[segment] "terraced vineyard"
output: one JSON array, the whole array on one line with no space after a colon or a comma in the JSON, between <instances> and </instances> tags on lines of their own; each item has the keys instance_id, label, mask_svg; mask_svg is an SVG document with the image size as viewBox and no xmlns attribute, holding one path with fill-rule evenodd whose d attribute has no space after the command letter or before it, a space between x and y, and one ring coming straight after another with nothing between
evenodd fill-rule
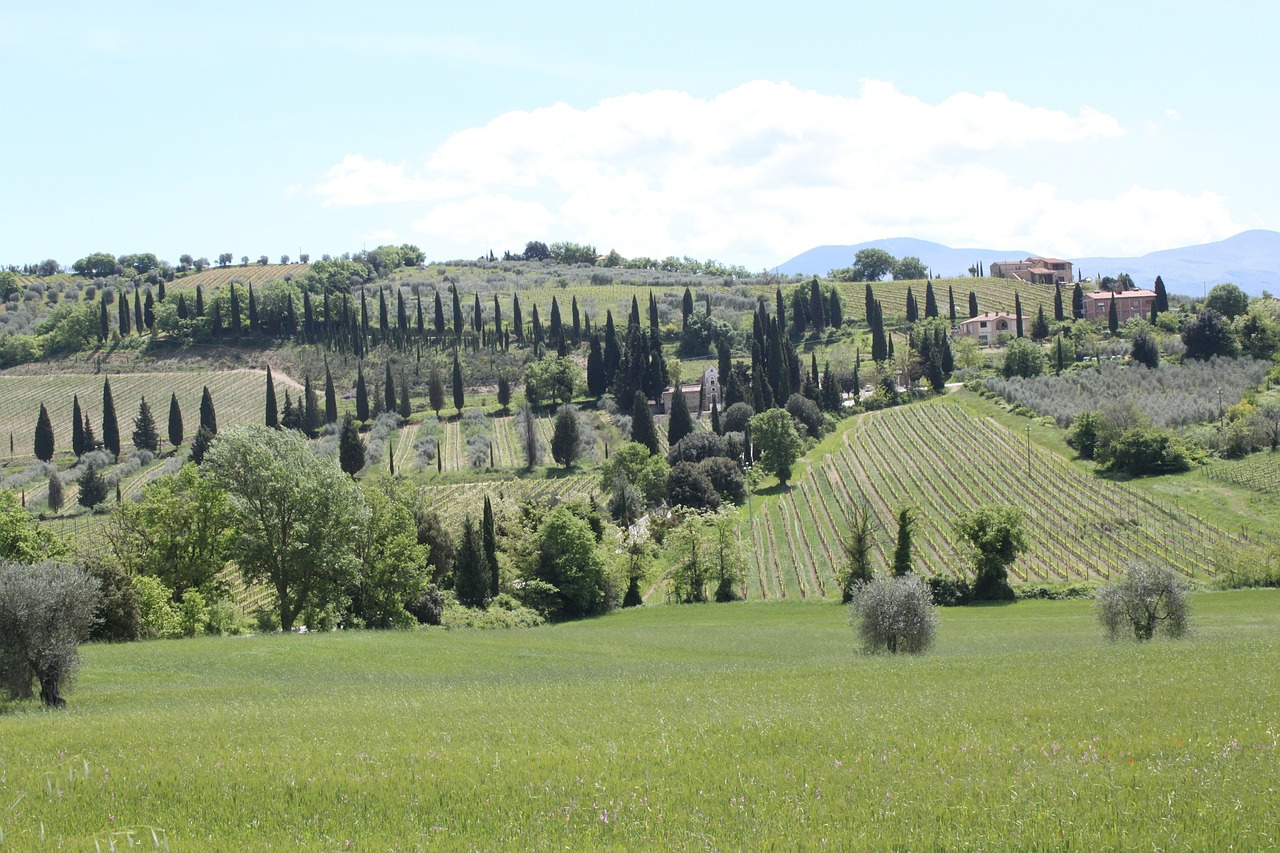
<instances>
[{"instance_id":1,"label":"terraced vineyard","mask_svg":"<svg viewBox=\"0 0 1280 853\"><path fill-rule=\"evenodd\" d=\"M197 285L201 285L207 294L233 281L257 285L270 281L280 280L288 276L297 276L309 270L309 265L297 264L273 264L261 265L254 263L246 266L212 267L197 273L191 273L166 284L166 290L176 292L194 290Z\"/></svg>"},{"instance_id":2,"label":"terraced vineyard","mask_svg":"<svg viewBox=\"0 0 1280 853\"><path fill-rule=\"evenodd\" d=\"M815 463L789 493L755 500L753 529L743 531L752 544L746 591L754 598L826 597L835 595L847 515L855 500L866 497L880 526L874 560L882 568L891 562L897 510L905 504L918 508L912 548L918 572L963 576L969 573L968 558L949 525L961 512L989 502L1013 505L1025 510L1031 549L1012 566L1013 581L1072 581L1105 579L1131 561L1148 560L1168 564L1187 577L1212 577L1214 553L1239 537L1212 526L1192 514L1119 484L1091 477L1058 455L1032 447L1028 471L1028 449L1023 439L988 419L972 418L955 405L939 401L866 414L845 436L842 448Z\"/></svg>"},{"instance_id":3,"label":"terraced vineyard","mask_svg":"<svg viewBox=\"0 0 1280 853\"><path fill-rule=\"evenodd\" d=\"M176 392L183 415L186 436L189 441L198 425L199 404L203 386L208 386L214 403L220 427L259 422L263 417L265 401L265 371L246 370L123 374L109 375L123 443L127 445L141 397L146 395L163 442L166 437L169 397ZM45 404L51 417L58 453L70 452L72 403L73 395L79 395L82 412L87 414L100 438L103 376L90 374L53 374L49 375L0 375L0 436L14 435L14 453L10 455L6 440L2 454L19 462L33 458L33 436L40 405ZM275 373L277 393L283 398L284 388L300 389L301 385L280 373Z\"/></svg>"},{"instance_id":4,"label":"terraced vineyard","mask_svg":"<svg viewBox=\"0 0 1280 853\"><path fill-rule=\"evenodd\" d=\"M1232 483L1259 492L1280 498L1280 452L1263 452L1254 454L1244 459L1234 461L1213 463L1203 469L1204 475L1212 479Z\"/></svg>"}]
</instances>

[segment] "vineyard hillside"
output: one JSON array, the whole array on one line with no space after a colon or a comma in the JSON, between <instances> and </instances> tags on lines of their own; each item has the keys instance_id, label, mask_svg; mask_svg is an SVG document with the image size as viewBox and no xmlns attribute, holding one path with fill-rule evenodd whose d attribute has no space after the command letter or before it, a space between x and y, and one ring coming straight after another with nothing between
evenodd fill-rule
<instances>
[{"instance_id":1,"label":"vineyard hillside","mask_svg":"<svg viewBox=\"0 0 1280 853\"><path fill-rule=\"evenodd\" d=\"M751 541L747 594L765 598L832 597L839 594L836 579L843 558L842 542L848 530L846 519L855 501L866 500L879 524L874 560L881 571L891 564L898 510L911 506L916 520L912 542L916 572L964 577L970 573L968 553L952 529L954 521L964 511L989 503L1011 504L1025 511L1030 550L1011 567L1012 581L1051 582L1102 580L1134 561L1160 561L1188 578L1212 578L1216 556L1241 539L1175 506L1119 483L1096 478L1057 454L1039 448L990 419L971 416L956 404L938 401L865 414L844 436L837 451L817 460L789 492L765 498L744 521L743 535Z\"/></svg>"},{"instance_id":2,"label":"vineyard hillside","mask_svg":"<svg viewBox=\"0 0 1280 853\"><path fill-rule=\"evenodd\" d=\"M189 441L199 423L198 409L203 387L209 387L220 427L261 421L264 413L265 371L244 369L224 371L187 371L105 375L82 374L0 375L0 436L14 435L14 459L32 459L34 430L41 403L45 404L52 420L57 452L70 452L73 395L78 395L82 412L87 415L100 436L103 378L109 378L121 433L127 443L141 398L145 394L163 440L166 434L170 395L176 393L183 416L186 435ZM279 372L274 377L279 395L287 388L298 390L303 386ZM10 456L7 442L3 454Z\"/></svg>"}]
</instances>

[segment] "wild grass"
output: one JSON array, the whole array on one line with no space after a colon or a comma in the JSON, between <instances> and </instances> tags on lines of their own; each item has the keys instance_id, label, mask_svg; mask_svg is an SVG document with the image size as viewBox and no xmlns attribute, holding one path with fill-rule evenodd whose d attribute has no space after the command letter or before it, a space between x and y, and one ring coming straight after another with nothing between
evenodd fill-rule
<instances>
[{"instance_id":1,"label":"wild grass","mask_svg":"<svg viewBox=\"0 0 1280 853\"><path fill-rule=\"evenodd\" d=\"M1193 638L1181 642L1107 643L1084 602L1039 602L944 611L936 651L920 657L860 655L844 608L829 604L781 603L642 608L578 624L511 632L363 633L174 641L86 648L82 680L64 713L12 705L0 713L0 829L5 847L91 849L129 831L149 848L151 827L173 849L665 848L1016 849L1262 849L1277 845L1277 722L1267 710L1280 706L1280 610L1274 590L1197 595Z\"/></svg>"}]
</instances>

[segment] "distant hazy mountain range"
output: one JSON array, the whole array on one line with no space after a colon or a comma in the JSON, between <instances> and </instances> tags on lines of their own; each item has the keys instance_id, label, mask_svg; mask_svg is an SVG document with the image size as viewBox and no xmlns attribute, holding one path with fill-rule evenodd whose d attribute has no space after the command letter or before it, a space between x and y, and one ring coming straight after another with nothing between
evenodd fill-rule
<instances>
[{"instance_id":1,"label":"distant hazy mountain range","mask_svg":"<svg viewBox=\"0 0 1280 853\"><path fill-rule=\"evenodd\" d=\"M1218 242L1159 251L1133 258L1068 258L1085 277L1128 273L1138 286L1149 286L1159 274L1170 293L1200 296L1205 288L1226 281L1233 282L1252 295L1258 295L1264 290L1280 294L1280 231L1250 230ZM987 269L993 261L1022 259L1038 253L1030 251L957 248L911 238L892 238L845 246L822 246L811 249L778 266L775 270L782 274L824 275L832 269L852 266L857 250L880 247L896 257L917 256L933 273L945 276L964 276L971 265L980 260Z\"/></svg>"}]
</instances>

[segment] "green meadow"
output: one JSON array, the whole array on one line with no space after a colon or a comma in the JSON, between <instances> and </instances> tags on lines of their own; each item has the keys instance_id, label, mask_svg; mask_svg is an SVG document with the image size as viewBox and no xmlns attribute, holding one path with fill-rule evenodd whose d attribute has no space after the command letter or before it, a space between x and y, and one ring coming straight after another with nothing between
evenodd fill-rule
<instances>
[{"instance_id":1,"label":"green meadow","mask_svg":"<svg viewBox=\"0 0 1280 853\"><path fill-rule=\"evenodd\" d=\"M433 631L212 638L85 647L81 677L65 711L47 713L32 703L0 707L0 849L122 849L130 844L184 850L275 849L810 848L855 849L1264 849L1280 845L1280 591L1197 594L1192 639L1142 645L1106 642L1086 602L1035 602L944 610L937 650L920 658L860 655L843 607L827 603L782 602L638 608L591 621L522 631Z\"/></svg>"}]
</instances>

